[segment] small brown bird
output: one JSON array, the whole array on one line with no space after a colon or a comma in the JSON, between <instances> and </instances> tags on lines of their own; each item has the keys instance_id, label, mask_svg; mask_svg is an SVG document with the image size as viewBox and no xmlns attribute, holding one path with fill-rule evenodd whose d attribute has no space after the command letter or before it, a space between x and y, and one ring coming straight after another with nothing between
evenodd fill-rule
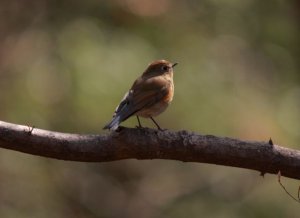
<instances>
[{"instance_id":1,"label":"small brown bird","mask_svg":"<svg viewBox=\"0 0 300 218\"><path fill-rule=\"evenodd\" d=\"M158 115L164 111L173 99L174 90L173 75L173 68L178 64L176 63L173 64L168 61L164 60L159 60L151 63L144 72L133 84L130 90L126 93L121 102L116 109L112 119L104 128L105 129L115 130L119 127L120 123L132 116L135 115L137 116L139 126L137 127L142 127L139 118L139 116L146 118L150 118L155 124L160 131L161 129L157 122L152 118Z\"/></svg>"}]
</instances>

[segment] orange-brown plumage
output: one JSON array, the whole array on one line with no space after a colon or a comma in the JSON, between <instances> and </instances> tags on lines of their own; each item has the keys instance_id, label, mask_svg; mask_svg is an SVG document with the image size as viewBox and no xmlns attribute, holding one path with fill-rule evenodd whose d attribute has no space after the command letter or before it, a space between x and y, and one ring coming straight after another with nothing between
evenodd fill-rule
<instances>
[{"instance_id":1,"label":"orange-brown plumage","mask_svg":"<svg viewBox=\"0 0 300 218\"><path fill-rule=\"evenodd\" d=\"M144 72L133 84L131 88L125 95L118 107L116 109L112 121L103 128L108 129L117 129L120 123L128 118L133 115L135 115L147 118L151 118L159 128L158 124L154 121L152 117L158 115L164 111L172 100L174 92L173 75L173 67L176 65L164 60L159 60L151 63Z\"/></svg>"}]
</instances>

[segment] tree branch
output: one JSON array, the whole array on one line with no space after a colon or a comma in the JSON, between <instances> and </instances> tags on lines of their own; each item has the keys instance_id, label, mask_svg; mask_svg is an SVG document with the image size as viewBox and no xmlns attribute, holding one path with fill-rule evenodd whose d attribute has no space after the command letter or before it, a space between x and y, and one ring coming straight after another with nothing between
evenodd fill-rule
<instances>
[{"instance_id":1,"label":"tree branch","mask_svg":"<svg viewBox=\"0 0 300 218\"><path fill-rule=\"evenodd\" d=\"M269 142L264 142L246 141L224 137L218 137L210 135L202 135L186 131L185 130L176 132L167 130L165 131L159 131L152 129L139 129L123 128L118 132L114 132L104 135L91 135L69 134L49 131L33 128L26 126L12 124L0 121L0 147L35 155L63 160L90 162L105 162L131 158L140 159L164 159L177 160L187 162L195 162L208 163L250 169L260 171L262 176L266 173L276 174L280 171L282 176L288 177L296 179L300 179L300 151L282 147Z\"/></svg>"}]
</instances>

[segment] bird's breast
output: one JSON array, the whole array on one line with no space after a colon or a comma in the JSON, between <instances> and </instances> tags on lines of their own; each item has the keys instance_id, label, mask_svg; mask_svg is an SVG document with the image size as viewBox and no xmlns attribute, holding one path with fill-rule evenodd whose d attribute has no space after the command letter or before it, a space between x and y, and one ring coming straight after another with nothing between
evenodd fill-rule
<instances>
[{"instance_id":1,"label":"bird's breast","mask_svg":"<svg viewBox=\"0 0 300 218\"><path fill-rule=\"evenodd\" d=\"M161 101L160 101L148 108L145 108L137 112L136 115L146 118L153 117L158 115L165 111L169 104L165 102Z\"/></svg>"},{"instance_id":2,"label":"bird's breast","mask_svg":"<svg viewBox=\"0 0 300 218\"><path fill-rule=\"evenodd\" d=\"M174 92L174 84L171 82L170 82L167 93L164 97L163 100L165 103L169 103L173 100Z\"/></svg>"},{"instance_id":3,"label":"bird's breast","mask_svg":"<svg viewBox=\"0 0 300 218\"><path fill-rule=\"evenodd\" d=\"M166 94L161 100L154 104L150 107L144 108L140 111L137 112L136 115L141 116L146 118L159 115L161 113L165 111L171 101L172 101L174 93L174 85L172 81L171 80L167 88L167 92Z\"/></svg>"}]
</instances>

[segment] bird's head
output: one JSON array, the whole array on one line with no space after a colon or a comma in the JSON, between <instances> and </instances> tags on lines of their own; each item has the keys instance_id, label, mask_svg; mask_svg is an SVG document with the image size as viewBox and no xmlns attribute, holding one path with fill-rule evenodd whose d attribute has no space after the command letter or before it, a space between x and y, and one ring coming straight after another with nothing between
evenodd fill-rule
<instances>
[{"instance_id":1,"label":"bird's head","mask_svg":"<svg viewBox=\"0 0 300 218\"><path fill-rule=\"evenodd\" d=\"M164 60L158 60L156 61L155 61L150 64L149 65L143 74L143 76L147 77L151 77L158 76L166 74L167 75L172 75L173 73L173 68L178 64L176 63L172 63L168 61Z\"/></svg>"}]
</instances>

